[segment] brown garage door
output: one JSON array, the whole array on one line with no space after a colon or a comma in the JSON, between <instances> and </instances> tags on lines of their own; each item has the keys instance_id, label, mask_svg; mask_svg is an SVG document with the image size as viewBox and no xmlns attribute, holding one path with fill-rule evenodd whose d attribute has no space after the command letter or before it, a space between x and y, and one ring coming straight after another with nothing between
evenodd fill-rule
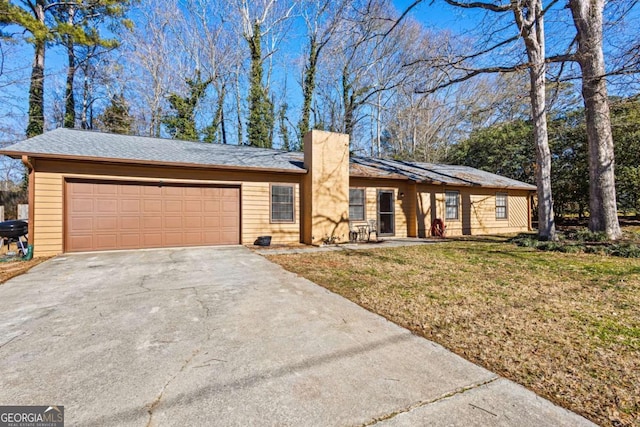
<instances>
[{"instance_id":1,"label":"brown garage door","mask_svg":"<svg viewBox=\"0 0 640 427\"><path fill-rule=\"evenodd\" d=\"M240 225L239 188L142 183L102 182L84 182L70 181L66 183L65 206L65 248L67 252L185 246L239 244Z\"/></svg>"}]
</instances>

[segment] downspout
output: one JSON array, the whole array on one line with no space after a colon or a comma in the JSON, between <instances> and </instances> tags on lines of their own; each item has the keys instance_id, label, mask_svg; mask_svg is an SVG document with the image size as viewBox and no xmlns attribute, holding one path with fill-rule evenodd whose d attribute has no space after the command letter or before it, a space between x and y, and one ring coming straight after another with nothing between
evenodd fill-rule
<instances>
[{"instance_id":1,"label":"downspout","mask_svg":"<svg viewBox=\"0 0 640 427\"><path fill-rule=\"evenodd\" d=\"M29 172L28 177L28 237L29 245L33 245L34 241L34 220L35 198L35 170L31 159L28 156L24 155L21 157L23 163Z\"/></svg>"}]
</instances>

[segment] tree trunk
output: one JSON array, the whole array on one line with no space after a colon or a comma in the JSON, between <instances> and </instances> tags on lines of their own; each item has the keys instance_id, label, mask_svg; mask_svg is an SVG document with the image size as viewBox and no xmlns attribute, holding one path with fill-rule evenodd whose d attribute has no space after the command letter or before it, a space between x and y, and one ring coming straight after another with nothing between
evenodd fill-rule
<instances>
[{"instance_id":1,"label":"tree trunk","mask_svg":"<svg viewBox=\"0 0 640 427\"><path fill-rule=\"evenodd\" d=\"M75 128L75 115L74 80L76 69L76 63L73 38L68 33L65 37L65 42L64 44L67 50L68 62L65 95L65 108L63 126L66 128ZM69 13L67 25L73 26L75 12L75 8L73 6L69 6L68 13Z\"/></svg>"},{"instance_id":2,"label":"tree trunk","mask_svg":"<svg viewBox=\"0 0 640 427\"><path fill-rule=\"evenodd\" d=\"M551 156L549 147L546 111L546 82L545 43L543 13L541 0L529 0L519 4L514 10L515 19L524 40L530 65L529 69L530 83L530 99L533 124L534 140L536 148L536 178L538 201L538 235L541 240L557 240L553 199L551 184Z\"/></svg>"},{"instance_id":3,"label":"tree trunk","mask_svg":"<svg viewBox=\"0 0 640 427\"><path fill-rule=\"evenodd\" d=\"M382 96L380 91L377 95L376 114L376 144L377 156L375 157L381 158L381 96Z\"/></svg>"},{"instance_id":4,"label":"tree trunk","mask_svg":"<svg viewBox=\"0 0 640 427\"><path fill-rule=\"evenodd\" d=\"M299 149L303 150L303 142L304 136L310 129L310 120L311 106L313 98L313 93L315 89L315 81L319 49L314 36L310 40L309 62L305 71L305 76L303 86L303 103L302 114L299 125Z\"/></svg>"},{"instance_id":5,"label":"tree trunk","mask_svg":"<svg viewBox=\"0 0 640 427\"><path fill-rule=\"evenodd\" d=\"M348 77L346 67L343 71L342 80L342 92L344 111L344 133L349 135L351 141L353 129L353 119L354 113L353 96L350 83L348 81Z\"/></svg>"},{"instance_id":6,"label":"tree trunk","mask_svg":"<svg viewBox=\"0 0 640 427\"><path fill-rule=\"evenodd\" d=\"M90 110L91 104L89 98L89 81L85 70L83 82L82 110L81 111L81 129L91 129L90 120Z\"/></svg>"},{"instance_id":7,"label":"tree trunk","mask_svg":"<svg viewBox=\"0 0 640 427\"><path fill-rule=\"evenodd\" d=\"M555 225L554 208L551 185L551 156L548 141L548 135L546 115L545 76L545 66L543 62L531 66L529 70L531 85L531 107L534 126L534 138L536 149L536 179L538 199L538 232L540 240L558 240Z\"/></svg>"},{"instance_id":8,"label":"tree trunk","mask_svg":"<svg viewBox=\"0 0 640 427\"><path fill-rule=\"evenodd\" d=\"M75 128L75 109L74 86L74 78L76 69L75 64L75 57L73 44L69 41L67 44L68 64L65 94L65 109L63 126L66 128Z\"/></svg>"},{"instance_id":9,"label":"tree trunk","mask_svg":"<svg viewBox=\"0 0 640 427\"><path fill-rule=\"evenodd\" d=\"M45 53L45 40L37 36L34 36L34 59L30 83L29 96L29 119L26 131L26 137L32 137L44 133L44 75ZM39 2L34 5L33 10L36 18L44 25L45 16L44 13L44 7Z\"/></svg>"},{"instance_id":10,"label":"tree trunk","mask_svg":"<svg viewBox=\"0 0 640 427\"><path fill-rule=\"evenodd\" d=\"M604 0L570 0L569 3L577 33L578 50L577 59L582 71L582 94L585 108L587 137L589 157L589 209L590 213L589 228L592 232L605 232L609 239L615 240L622 236L617 215L614 166L614 150L605 74L605 67L602 43L603 39L602 28Z\"/></svg>"},{"instance_id":11,"label":"tree trunk","mask_svg":"<svg viewBox=\"0 0 640 427\"><path fill-rule=\"evenodd\" d=\"M236 105L236 116L237 124L236 128L237 132L237 145L244 145L243 136L242 110L242 105L240 89L240 78L239 69L237 69L235 75L236 79L235 84L236 93L235 91Z\"/></svg>"},{"instance_id":12,"label":"tree trunk","mask_svg":"<svg viewBox=\"0 0 640 427\"><path fill-rule=\"evenodd\" d=\"M220 125L221 127L222 143L226 145L227 143L226 129L225 124L224 113L224 109L222 109L220 114L221 118Z\"/></svg>"}]
</instances>

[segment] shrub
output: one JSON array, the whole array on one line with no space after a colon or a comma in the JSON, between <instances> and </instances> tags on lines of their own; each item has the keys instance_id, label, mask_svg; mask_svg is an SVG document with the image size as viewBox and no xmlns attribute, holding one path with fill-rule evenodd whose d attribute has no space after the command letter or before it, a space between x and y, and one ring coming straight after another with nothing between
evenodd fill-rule
<instances>
[{"instance_id":1,"label":"shrub","mask_svg":"<svg viewBox=\"0 0 640 427\"><path fill-rule=\"evenodd\" d=\"M578 230L574 230L566 234L566 237L571 240L582 242L607 242L608 238L605 232L592 232L587 229L580 229Z\"/></svg>"},{"instance_id":2,"label":"shrub","mask_svg":"<svg viewBox=\"0 0 640 427\"><path fill-rule=\"evenodd\" d=\"M631 243L619 243L611 245L607 248L608 254L615 256L629 258L640 258L640 245Z\"/></svg>"}]
</instances>

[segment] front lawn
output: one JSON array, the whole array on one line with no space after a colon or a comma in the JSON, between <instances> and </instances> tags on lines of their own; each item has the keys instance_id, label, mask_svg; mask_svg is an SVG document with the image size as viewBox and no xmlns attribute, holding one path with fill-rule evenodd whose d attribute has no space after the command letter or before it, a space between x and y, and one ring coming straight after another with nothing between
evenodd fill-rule
<instances>
[{"instance_id":1,"label":"front lawn","mask_svg":"<svg viewBox=\"0 0 640 427\"><path fill-rule=\"evenodd\" d=\"M271 260L445 347L473 362L524 385L537 393L602 425L640 425L640 259L588 254L571 254L537 251L501 241L449 241L421 246L269 256Z\"/></svg>"}]
</instances>

